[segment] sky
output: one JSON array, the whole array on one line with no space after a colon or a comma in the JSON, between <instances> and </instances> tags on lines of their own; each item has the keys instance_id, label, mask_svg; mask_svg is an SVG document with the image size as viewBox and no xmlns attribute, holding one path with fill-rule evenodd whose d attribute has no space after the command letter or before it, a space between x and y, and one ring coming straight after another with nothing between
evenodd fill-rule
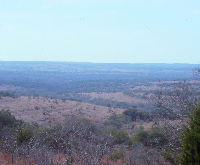
<instances>
[{"instance_id":1,"label":"sky","mask_svg":"<svg viewBox=\"0 0 200 165\"><path fill-rule=\"evenodd\" d=\"M200 0L0 0L0 61L59 61L82 62L117 63L191 63L200 64Z\"/></svg>"}]
</instances>

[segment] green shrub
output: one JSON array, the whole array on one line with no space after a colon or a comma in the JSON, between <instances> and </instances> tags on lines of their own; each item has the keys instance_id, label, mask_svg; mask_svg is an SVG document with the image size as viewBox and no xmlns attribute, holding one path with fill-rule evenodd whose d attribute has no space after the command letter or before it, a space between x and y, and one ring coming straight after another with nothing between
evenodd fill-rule
<instances>
[{"instance_id":1,"label":"green shrub","mask_svg":"<svg viewBox=\"0 0 200 165\"><path fill-rule=\"evenodd\" d=\"M129 143L129 145L133 145L137 143L144 143L142 144L147 145L147 143L149 136L148 132L143 130L140 130L137 134L132 137Z\"/></svg>"},{"instance_id":2,"label":"green shrub","mask_svg":"<svg viewBox=\"0 0 200 165\"><path fill-rule=\"evenodd\" d=\"M139 119L145 121L151 121L152 120L151 115L147 112L139 111L136 109L131 109L124 111L124 113L123 114L131 118L132 121L136 121L136 119Z\"/></svg>"},{"instance_id":3,"label":"green shrub","mask_svg":"<svg viewBox=\"0 0 200 165\"><path fill-rule=\"evenodd\" d=\"M122 151L117 151L113 153L110 155L110 157L112 160L116 160L122 158L124 155Z\"/></svg>"},{"instance_id":4,"label":"green shrub","mask_svg":"<svg viewBox=\"0 0 200 165\"><path fill-rule=\"evenodd\" d=\"M110 132L115 139L115 143L117 144L121 144L127 142L129 142L129 138L128 134L124 131L120 130L114 130L110 131Z\"/></svg>"},{"instance_id":5,"label":"green shrub","mask_svg":"<svg viewBox=\"0 0 200 165\"><path fill-rule=\"evenodd\" d=\"M21 121L16 120L14 116L12 115L11 114L9 111L2 110L1 112L0 110L0 129L2 129L4 127L14 127L18 126L21 122Z\"/></svg>"},{"instance_id":6,"label":"green shrub","mask_svg":"<svg viewBox=\"0 0 200 165\"><path fill-rule=\"evenodd\" d=\"M149 145L154 146L163 146L168 143L168 139L167 138L164 134L161 129L157 128L152 128L149 133Z\"/></svg>"},{"instance_id":7,"label":"green shrub","mask_svg":"<svg viewBox=\"0 0 200 165\"><path fill-rule=\"evenodd\" d=\"M121 114L119 115L115 114L113 115L104 123L107 128L110 129L119 129L125 124L127 124L131 122L131 121L130 117L129 117L125 115Z\"/></svg>"},{"instance_id":8,"label":"green shrub","mask_svg":"<svg viewBox=\"0 0 200 165\"><path fill-rule=\"evenodd\" d=\"M137 143L142 143L146 146L151 146L155 147L158 146L162 146L166 144L168 141L166 136L165 138L165 136L160 129L156 128L152 128L152 129L147 131L143 130L140 130L137 134L132 137L129 144L132 145L136 144Z\"/></svg>"},{"instance_id":9,"label":"green shrub","mask_svg":"<svg viewBox=\"0 0 200 165\"><path fill-rule=\"evenodd\" d=\"M29 126L25 126L23 127L18 130L17 139L17 143L20 145L26 142L28 142L32 137L33 139L34 133L34 128L33 128Z\"/></svg>"},{"instance_id":10,"label":"green shrub","mask_svg":"<svg viewBox=\"0 0 200 165\"><path fill-rule=\"evenodd\" d=\"M175 120L179 118L178 117L177 114L173 111L169 109L168 110L160 108L159 108L157 109L156 109L152 111L152 114L155 118L155 116L163 119Z\"/></svg>"},{"instance_id":11,"label":"green shrub","mask_svg":"<svg viewBox=\"0 0 200 165\"><path fill-rule=\"evenodd\" d=\"M192 115L191 116L190 121L188 127L185 127L184 129L182 143L182 164L185 165L199 165L200 163L200 108L198 108L194 110Z\"/></svg>"}]
</instances>

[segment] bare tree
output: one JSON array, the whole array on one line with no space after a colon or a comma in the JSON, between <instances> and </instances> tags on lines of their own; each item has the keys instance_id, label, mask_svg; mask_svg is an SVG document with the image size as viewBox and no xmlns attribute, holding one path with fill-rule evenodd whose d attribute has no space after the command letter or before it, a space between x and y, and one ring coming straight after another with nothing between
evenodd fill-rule
<instances>
[{"instance_id":1,"label":"bare tree","mask_svg":"<svg viewBox=\"0 0 200 165\"><path fill-rule=\"evenodd\" d=\"M186 81L181 82L176 80L170 89L166 89L165 87L161 87L161 88L158 95L152 99L154 99L155 106L155 110L156 108L159 116L160 115L163 117L170 117L171 114L173 118L183 119L188 116L188 112L189 113L191 109L195 108L198 106L199 94L195 87L191 84Z\"/></svg>"},{"instance_id":2,"label":"bare tree","mask_svg":"<svg viewBox=\"0 0 200 165\"><path fill-rule=\"evenodd\" d=\"M100 165L102 158L108 156L112 151L113 142L113 138L102 130L99 125L96 125L87 120L74 117L69 119L61 125L56 125L50 128L44 128L40 127L34 130L31 126L30 129L35 133L29 137L31 138L26 138L30 134L25 133L24 129L22 135L14 130L6 133L0 136L0 142L5 145L0 146L2 151L10 154L16 160L22 157L24 161L34 161L41 165L46 164L46 165L57 164L64 164L68 165L72 164L93 165ZM18 136L23 136L23 141L19 143L17 141Z\"/></svg>"}]
</instances>

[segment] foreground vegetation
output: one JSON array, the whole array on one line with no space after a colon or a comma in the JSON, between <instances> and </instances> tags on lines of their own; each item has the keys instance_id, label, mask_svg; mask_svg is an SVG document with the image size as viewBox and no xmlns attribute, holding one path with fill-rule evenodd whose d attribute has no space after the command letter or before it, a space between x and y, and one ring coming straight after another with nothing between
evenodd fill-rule
<instances>
[{"instance_id":1,"label":"foreground vegetation","mask_svg":"<svg viewBox=\"0 0 200 165\"><path fill-rule=\"evenodd\" d=\"M167 164L199 164L199 149L200 139L199 134L200 126L199 122L200 116L200 108L199 108L192 111L188 125L179 131L174 124L176 132L172 132L174 137L171 137L172 129L167 130L170 126L165 123L154 123L149 130L142 127L137 128L133 127L131 128L133 132L124 129L124 123L120 126L112 122L122 119L126 119L125 125L132 124L138 120L143 120L143 122L152 122L153 118L147 113L141 113L134 109L125 111L122 115L115 115L102 125L98 125L84 119L76 118L68 118L64 124L55 124L49 127L42 127L34 123L28 123L18 120L7 111L0 111L0 148L1 152L0 156L2 160L6 158L5 162L14 164L28 162L34 164L71 164L100 164L104 165L119 164L125 164L129 165L138 164L150 164L154 165Z\"/></svg>"}]
</instances>

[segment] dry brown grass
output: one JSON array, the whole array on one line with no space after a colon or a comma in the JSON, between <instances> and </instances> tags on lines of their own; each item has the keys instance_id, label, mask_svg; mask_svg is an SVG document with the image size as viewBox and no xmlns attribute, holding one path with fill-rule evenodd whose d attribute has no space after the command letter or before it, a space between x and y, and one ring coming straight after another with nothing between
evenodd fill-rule
<instances>
[{"instance_id":1,"label":"dry brown grass","mask_svg":"<svg viewBox=\"0 0 200 165\"><path fill-rule=\"evenodd\" d=\"M5 109L5 110L9 110L17 119L19 119L23 120L27 122L37 122L38 124L47 125L52 122L60 122L64 121L66 117L73 116L80 116L96 122L101 122L108 118L114 111L117 115L123 112L125 110L118 108L112 108L112 111L110 111L110 108L104 106L100 106L82 102L72 101L67 100L65 101L58 99L53 99L42 97L32 97L22 96L17 98L4 97L0 99L0 110Z\"/></svg>"},{"instance_id":2,"label":"dry brown grass","mask_svg":"<svg viewBox=\"0 0 200 165\"><path fill-rule=\"evenodd\" d=\"M125 93L120 92L104 93L106 92L99 93L94 92L90 93L84 93L82 94L87 95L93 98L98 98L110 100L119 102L123 102L127 103L136 104L140 103L145 104L147 101L144 99L137 97L138 96L133 97L123 94Z\"/></svg>"}]
</instances>

